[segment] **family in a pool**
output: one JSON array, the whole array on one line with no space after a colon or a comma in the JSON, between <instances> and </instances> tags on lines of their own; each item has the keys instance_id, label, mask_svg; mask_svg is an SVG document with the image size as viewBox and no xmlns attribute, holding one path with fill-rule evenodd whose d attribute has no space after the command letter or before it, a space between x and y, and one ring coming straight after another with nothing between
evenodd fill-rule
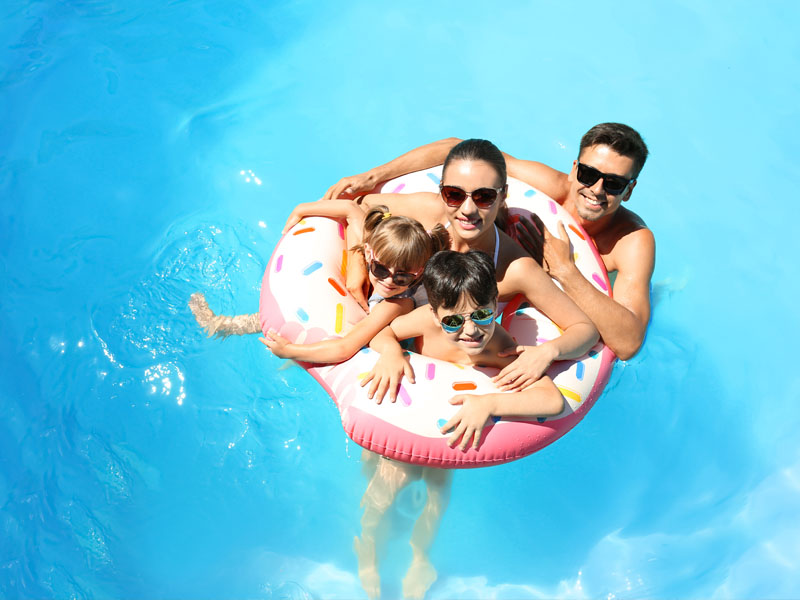
<instances>
[{"instance_id":1,"label":"family in a pool","mask_svg":"<svg viewBox=\"0 0 800 600\"><path fill-rule=\"evenodd\" d=\"M399 342L414 338L421 354L460 364L499 367L494 381L499 392L485 395L459 394L450 400L461 409L442 428L451 446L478 448L485 425L495 416L547 416L561 413L564 399L545 372L553 361L581 357L600 338L621 360L631 358L642 345L650 315L650 283L655 261L655 236L635 213L621 205L630 198L649 151L638 132L624 124L603 123L591 128L581 140L578 156L567 174L540 163L506 156L490 141L446 139L416 149L360 175L343 178L328 190L324 200L300 205L290 215L285 230L306 216L326 216L346 220L348 241L352 248L347 275L347 288L369 313L341 338L306 345L290 343L271 329L261 341L277 356L315 363L343 362L367 344L380 353L380 358L363 383L378 403L387 395L393 402L401 379L415 380ZM363 498L362 533L354 542L362 585L371 599L381 596L375 537L382 518L401 489L421 477L427 485L428 499L411 533L412 563L403 581L404 597L422 598L437 576L427 556L449 497L451 471L384 460L365 449L363 459L369 483ZM549 232L541 222L523 220L512 225L506 217L507 174L543 191L566 209L592 239L612 280L612 297L599 292L575 267L565 229ZM520 293L564 332L553 340L534 346L519 346L495 320L507 302ZM370 194L383 181L443 163L439 193ZM215 316L200 293L189 302L196 319L211 334L223 335L260 331L258 320L249 315L231 318Z\"/></svg>"}]
</instances>

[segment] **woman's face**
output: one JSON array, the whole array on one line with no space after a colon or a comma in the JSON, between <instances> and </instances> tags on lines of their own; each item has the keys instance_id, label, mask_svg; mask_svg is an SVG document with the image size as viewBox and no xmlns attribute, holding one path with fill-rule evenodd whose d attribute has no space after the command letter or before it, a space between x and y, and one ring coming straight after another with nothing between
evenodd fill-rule
<instances>
[{"instance_id":1,"label":"woman's face","mask_svg":"<svg viewBox=\"0 0 800 600\"><path fill-rule=\"evenodd\" d=\"M446 215L451 225L451 232L467 242L479 238L487 229L492 227L501 205L505 200L505 186L496 170L487 162L480 160L454 160L448 166L442 177L442 186L453 186L470 193L483 188L494 189L503 187L496 199L491 206L484 208L478 207L471 196L466 197L463 203L456 207L445 204Z\"/></svg>"}]
</instances>

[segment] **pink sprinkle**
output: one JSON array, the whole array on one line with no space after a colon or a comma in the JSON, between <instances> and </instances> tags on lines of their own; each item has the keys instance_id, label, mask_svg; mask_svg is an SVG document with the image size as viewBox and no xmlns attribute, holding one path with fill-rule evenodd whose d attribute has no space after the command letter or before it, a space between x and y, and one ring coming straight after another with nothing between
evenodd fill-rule
<instances>
[{"instance_id":1,"label":"pink sprinkle","mask_svg":"<svg viewBox=\"0 0 800 600\"><path fill-rule=\"evenodd\" d=\"M537 344L542 344L551 341L545 338L537 338Z\"/></svg>"},{"instance_id":2,"label":"pink sprinkle","mask_svg":"<svg viewBox=\"0 0 800 600\"><path fill-rule=\"evenodd\" d=\"M557 207L555 202L551 200L549 203L550 209L553 215L557 214Z\"/></svg>"},{"instance_id":3,"label":"pink sprinkle","mask_svg":"<svg viewBox=\"0 0 800 600\"><path fill-rule=\"evenodd\" d=\"M392 193L399 193L405 186L405 184L403 183L401 183L394 189Z\"/></svg>"},{"instance_id":4,"label":"pink sprinkle","mask_svg":"<svg viewBox=\"0 0 800 600\"><path fill-rule=\"evenodd\" d=\"M433 380L435 376L435 364L433 363L428 363L426 370L426 378L429 380Z\"/></svg>"},{"instance_id":5,"label":"pink sprinkle","mask_svg":"<svg viewBox=\"0 0 800 600\"><path fill-rule=\"evenodd\" d=\"M340 238L343 240L345 239L345 234L344 227L342 223L338 223L338 230Z\"/></svg>"},{"instance_id":6,"label":"pink sprinkle","mask_svg":"<svg viewBox=\"0 0 800 600\"><path fill-rule=\"evenodd\" d=\"M402 403L406 406L410 406L412 401L408 393L402 385L400 385L398 393L398 397Z\"/></svg>"},{"instance_id":7,"label":"pink sprinkle","mask_svg":"<svg viewBox=\"0 0 800 600\"><path fill-rule=\"evenodd\" d=\"M608 288L606 284L602 278L597 273L593 273L592 277L593 279L604 291L608 291Z\"/></svg>"},{"instance_id":8,"label":"pink sprinkle","mask_svg":"<svg viewBox=\"0 0 800 600\"><path fill-rule=\"evenodd\" d=\"M277 259L275 272L280 272L280 271L282 267L283 259L283 255L280 255Z\"/></svg>"}]
</instances>

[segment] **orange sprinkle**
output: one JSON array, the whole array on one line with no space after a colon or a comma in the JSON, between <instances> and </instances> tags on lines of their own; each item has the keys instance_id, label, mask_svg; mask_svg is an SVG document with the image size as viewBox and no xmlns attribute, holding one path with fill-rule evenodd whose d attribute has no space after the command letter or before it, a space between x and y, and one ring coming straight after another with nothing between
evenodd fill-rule
<instances>
[{"instance_id":1,"label":"orange sprinkle","mask_svg":"<svg viewBox=\"0 0 800 600\"><path fill-rule=\"evenodd\" d=\"M343 250L342 259L341 272L343 277L346 276L347 260L347 250Z\"/></svg>"},{"instance_id":2,"label":"orange sprinkle","mask_svg":"<svg viewBox=\"0 0 800 600\"><path fill-rule=\"evenodd\" d=\"M346 296L346 291L340 286L338 282L331 278L328 278L328 283L342 296Z\"/></svg>"},{"instance_id":3,"label":"orange sprinkle","mask_svg":"<svg viewBox=\"0 0 800 600\"><path fill-rule=\"evenodd\" d=\"M315 231L315 228L311 227L307 227L309 228L303 228L292 233L296 236L304 233L311 232Z\"/></svg>"},{"instance_id":4,"label":"orange sprinkle","mask_svg":"<svg viewBox=\"0 0 800 600\"><path fill-rule=\"evenodd\" d=\"M575 225L569 224L569 228L577 235L583 240L585 240L585 239L584 235L574 226Z\"/></svg>"},{"instance_id":5,"label":"orange sprinkle","mask_svg":"<svg viewBox=\"0 0 800 600\"><path fill-rule=\"evenodd\" d=\"M452 385L453 390L458 391L462 391L473 390L477 388L477 385L473 382L454 382Z\"/></svg>"}]
</instances>

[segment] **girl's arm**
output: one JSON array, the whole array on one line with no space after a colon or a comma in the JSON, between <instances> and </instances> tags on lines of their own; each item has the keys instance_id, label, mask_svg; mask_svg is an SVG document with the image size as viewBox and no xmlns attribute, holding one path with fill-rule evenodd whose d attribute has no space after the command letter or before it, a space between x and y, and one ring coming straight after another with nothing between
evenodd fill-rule
<instances>
[{"instance_id":1,"label":"girl's arm","mask_svg":"<svg viewBox=\"0 0 800 600\"><path fill-rule=\"evenodd\" d=\"M359 205L351 201L343 200L326 200L299 204L294 208L281 233L285 233L306 216L319 216L340 219L346 219L348 227L354 226L360 230L361 226L363 225L364 211Z\"/></svg>"},{"instance_id":2,"label":"girl's arm","mask_svg":"<svg viewBox=\"0 0 800 600\"><path fill-rule=\"evenodd\" d=\"M465 452L471 443L473 448L478 449L484 428L491 416L506 417L528 417L553 416L561 413L564 407L564 399L550 377L544 376L522 391L509 393L497 393L480 395L462 394L452 397L449 403L463 406L440 430L444 434L453 431L447 443L451 448L461 440L459 447Z\"/></svg>"},{"instance_id":3,"label":"girl's arm","mask_svg":"<svg viewBox=\"0 0 800 600\"><path fill-rule=\"evenodd\" d=\"M385 300L376 305L372 312L354 326L343 338L326 340L307 345L290 343L287 339L279 335L273 330L268 331L266 337L260 340L278 357L313 363L337 363L348 359L370 342L371 339L396 317L409 312L413 307L413 301L409 297L395 300L389 299Z\"/></svg>"}]
</instances>

